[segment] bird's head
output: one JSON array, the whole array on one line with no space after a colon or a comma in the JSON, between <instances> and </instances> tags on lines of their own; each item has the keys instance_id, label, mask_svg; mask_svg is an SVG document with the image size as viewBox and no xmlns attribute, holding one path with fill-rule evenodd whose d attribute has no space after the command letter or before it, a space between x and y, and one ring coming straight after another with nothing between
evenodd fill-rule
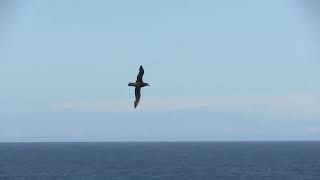
<instances>
[{"instance_id":1,"label":"bird's head","mask_svg":"<svg viewBox=\"0 0 320 180\"><path fill-rule=\"evenodd\" d=\"M151 86L147 83L144 83L144 86Z\"/></svg>"}]
</instances>

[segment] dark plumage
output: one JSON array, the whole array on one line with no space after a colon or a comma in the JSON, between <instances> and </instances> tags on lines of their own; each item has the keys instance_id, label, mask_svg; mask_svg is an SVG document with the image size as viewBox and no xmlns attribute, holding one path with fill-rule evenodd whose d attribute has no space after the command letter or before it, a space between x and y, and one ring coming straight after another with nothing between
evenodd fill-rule
<instances>
[{"instance_id":1,"label":"dark plumage","mask_svg":"<svg viewBox=\"0 0 320 180\"><path fill-rule=\"evenodd\" d=\"M140 100L141 94L141 88L140 87L136 87L135 90L135 95L134 108L136 108Z\"/></svg>"},{"instance_id":2,"label":"dark plumage","mask_svg":"<svg viewBox=\"0 0 320 180\"><path fill-rule=\"evenodd\" d=\"M143 80L144 70L142 66L140 66L138 76L137 74L137 78L136 82L140 82L143 83Z\"/></svg>"},{"instance_id":3,"label":"dark plumage","mask_svg":"<svg viewBox=\"0 0 320 180\"><path fill-rule=\"evenodd\" d=\"M146 86L150 86L149 85L148 83L144 83L143 80L144 70L142 66L140 66L138 76L137 74L137 79L135 83L129 83L128 86L132 86L135 87L135 95L134 108L136 108L140 101L141 93L141 88Z\"/></svg>"}]
</instances>

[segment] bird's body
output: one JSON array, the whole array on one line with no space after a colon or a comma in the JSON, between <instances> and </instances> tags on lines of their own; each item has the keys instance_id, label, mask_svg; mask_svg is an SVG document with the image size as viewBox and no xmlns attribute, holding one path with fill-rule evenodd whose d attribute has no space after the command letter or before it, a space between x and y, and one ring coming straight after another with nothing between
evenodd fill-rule
<instances>
[{"instance_id":1,"label":"bird's body","mask_svg":"<svg viewBox=\"0 0 320 180\"><path fill-rule=\"evenodd\" d=\"M140 66L139 70L139 74L137 75L137 79L135 83L129 83L128 86L132 86L135 87L135 97L134 108L136 108L140 100L141 94L141 88L146 86L150 86L149 85L148 83L144 83L143 80L144 70L142 66Z\"/></svg>"},{"instance_id":2,"label":"bird's body","mask_svg":"<svg viewBox=\"0 0 320 180\"><path fill-rule=\"evenodd\" d=\"M129 83L128 86L132 86L138 88L145 87L147 83L140 82L137 82L133 83Z\"/></svg>"}]
</instances>

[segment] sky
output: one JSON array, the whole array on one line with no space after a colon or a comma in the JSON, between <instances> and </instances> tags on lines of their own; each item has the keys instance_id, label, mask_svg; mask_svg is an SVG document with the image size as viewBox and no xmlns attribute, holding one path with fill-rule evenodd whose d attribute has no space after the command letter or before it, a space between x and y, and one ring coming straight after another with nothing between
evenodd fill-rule
<instances>
[{"instance_id":1,"label":"sky","mask_svg":"<svg viewBox=\"0 0 320 180\"><path fill-rule=\"evenodd\" d=\"M173 0L151 1L145 0L101 1L97 0L91 1L8 0L0 2L0 142L77 141L229 141L320 140L320 31L319 14L320 4L315 0L304 1L300 0L241 1L231 0L224 1L210 0ZM135 82L140 64L145 68L144 81L152 85L142 89L142 96L138 109L133 109L134 89L126 85L130 82Z\"/></svg>"}]
</instances>

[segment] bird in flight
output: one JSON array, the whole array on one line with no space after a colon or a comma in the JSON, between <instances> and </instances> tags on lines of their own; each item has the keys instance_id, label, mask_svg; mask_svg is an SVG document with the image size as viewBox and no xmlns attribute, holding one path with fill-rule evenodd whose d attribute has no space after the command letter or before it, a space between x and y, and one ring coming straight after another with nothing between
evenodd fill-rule
<instances>
[{"instance_id":1,"label":"bird in flight","mask_svg":"<svg viewBox=\"0 0 320 180\"><path fill-rule=\"evenodd\" d=\"M132 86L135 87L135 95L134 108L136 108L140 100L141 94L141 88L147 86L151 86L147 83L144 83L143 80L144 70L142 66L140 66L138 76L137 74L137 79L135 83L129 83L128 86Z\"/></svg>"}]
</instances>

